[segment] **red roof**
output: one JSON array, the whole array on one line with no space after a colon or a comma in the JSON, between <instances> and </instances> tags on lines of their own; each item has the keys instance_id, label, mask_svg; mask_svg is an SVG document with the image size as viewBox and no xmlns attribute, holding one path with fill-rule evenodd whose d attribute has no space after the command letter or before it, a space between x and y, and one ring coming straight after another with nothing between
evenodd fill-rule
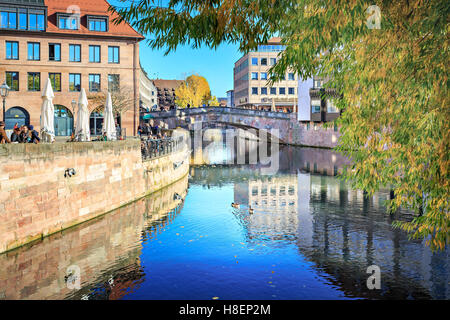
<instances>
[{"instance_id":1,"label":"red roof","mask_svg":"<svg viewBox=\"0 0 450 320\"><path fill-rule=\"evenodd\" d=\"M128 37L144 39L144 37L133 29L128 23L122 23L117 25L112 22L118 15L117 13L108 12L109 4L106 0L45 0L45 4L48 8L48 21L47 32L54 32L66 34L74 34L124 37ZM58 28L57 23L56 13L75 13L76 6L79 6L80 22L80 28L77 30L66 30ZM87 27L86 15L109 16L109 26L107 32L90 31Z\"/></svg>"}]
</instances>

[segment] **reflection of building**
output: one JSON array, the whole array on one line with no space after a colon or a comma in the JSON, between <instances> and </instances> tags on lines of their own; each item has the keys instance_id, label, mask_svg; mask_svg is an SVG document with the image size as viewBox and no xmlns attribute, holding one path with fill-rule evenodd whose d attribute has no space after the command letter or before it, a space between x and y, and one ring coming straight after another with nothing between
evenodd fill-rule
<instances>
[{"instance_id":1,"label":"reflection of building","mask_svg":"<svg viewBox=\"0 0 450 320\"><path fill-rule=\"evenodd\" d=\"M159 108L167 110L175 108L175 102L176 96L175 91L183 82L183 80L170 80L156 79L152 81L157 89L158 104Z\"/></svg>"},{"instance_id":2,"label":"reflection of building","mask_svg":"<svg viewBox=\"0 0 450 320\"><path fill-rule=\"evenodd\" d=\"M45 239L41 242L26 246L0 256L0 300L39 299L117 299L122 297L144 280L146 275L140 264L140 257L142 253L142 242L154 238L179 215L183 204L183 200L187 194L188 178L185 178L147 197L101 217ZM76 266L80 269L81 290L73 290L67 287L67 271L70 266Z\"/></svg>"},{"instance_id":3,"label":"reflection of building","mask_svg":"<svg viewBox=\"0 0 450 320\"><path fill-rule=\"evenodd\" d=\"M0 82L6 81L11 90L6 102L7 106L6 119L7 129L11 129L16 122L20 124L31 124L40 129L41 93L48 78L52 81L55 97L52 102L56 105L55 126L56 135L71 135L74 113L71 100L78 100L80 88L84 88L89 96L110 90L125 90L131 94L131 107L121 115L121 127L126 128L128 134L134 134L137 127L139 100L139 42L144 38L126 23L115 25L112 20L118 15L107 11L110 5L105 1L57 0L20 0L14 1L0 0L0 39L2 51L0 58ZM97 106L90 104L90 111L94 110Z\"/></svg>"},{"instance_id":4,"label":"reflection of building","mask_svg":"<svg viewBox=\"0 0 450 320\"><path fill-rule=\"evenodd\" d=\"M297 103L297 75L292 71L288 71L284 79L276 83L272 86L268 86L269 74L269 69L276 64L278 58L278 54L286 48L281 43L281 38L271 38L266 45L259 45L257 52L250 52L237 61L234 68L234 99L236 107L255 107L261 109L270 110L274 108L280 111L295 111Z\"/></svg>"},{"instance_id":5,"label":"reflection of building","mask_svg":"<svg viewBox=\"0 0 450 320\"><path fill-rule=\"evenodd\" d=\"M144 69L143 69L141 65L140 70L140 83L139 87L140 103L140 107L145 109L147 111L151 111L152 108L157 108L158 104L157 89L153 83L153 82L148 76Z\"/></svg>"}]
</instances>

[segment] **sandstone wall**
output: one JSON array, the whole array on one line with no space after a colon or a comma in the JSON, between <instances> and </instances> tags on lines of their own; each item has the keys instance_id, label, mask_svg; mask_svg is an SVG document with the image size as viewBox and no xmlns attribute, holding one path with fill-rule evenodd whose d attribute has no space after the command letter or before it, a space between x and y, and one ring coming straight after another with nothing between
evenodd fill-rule
<instances>
[{"instance_id":1,"label":"sandstone wall","mask_svg":"<svg viewBox=\"0 0 450 320\"><path fill-rule=\"evenodd\" d=\"M129 203L173 183L188 173L188 149L142 163L139 140L124 140L126 141L81 143L29 144L0 145L0 253L88 220ZM73 167L77 174L70 178L64 176L65 170ZM181 162L185 156L186 160L176 168L172 161Z\"/></svg>"}]
</instances>

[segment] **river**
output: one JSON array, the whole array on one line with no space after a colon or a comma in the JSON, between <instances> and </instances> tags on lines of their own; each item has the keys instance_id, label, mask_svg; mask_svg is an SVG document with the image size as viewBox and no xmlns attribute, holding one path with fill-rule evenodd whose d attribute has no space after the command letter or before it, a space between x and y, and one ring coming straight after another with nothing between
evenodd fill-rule
<instances>
[{"instance_id":1,"label":"river","mask_svg":"<svg viewBox=\"0 0 450 320\"><path fill-rule=\"evenodd\" d=\"M388 190L383 190L367 199L360 190L352 190L336 176L346 160L330 150L285 147L280 150L279 170L274 174L262 175L260 165L232 165L224 163L227 153L226 146L218 144L205 157L210 163L198 163L191 167L189 176L155 194L89 222L0 256L0 299L368 299L450 299L449 275L450 265L448 251L433 254L422 241L410 240L404 232L391 228L394 219L410 219L408 212L401 211L392 216L386 214L384 202L389 196ZM379 266L381 289L368 290L368 266ZM239 208L232 207L231 203L239 203Z\"/></svg>"}]
</instances>

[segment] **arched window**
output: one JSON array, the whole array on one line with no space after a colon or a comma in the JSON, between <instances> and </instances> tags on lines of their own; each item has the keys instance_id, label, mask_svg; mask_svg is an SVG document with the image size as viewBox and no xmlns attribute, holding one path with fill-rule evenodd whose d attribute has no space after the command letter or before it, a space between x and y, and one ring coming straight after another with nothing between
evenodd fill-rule
<instances>
[{"instance_id":1,"label":"arched window","mask_svg":"<svg viewBox=\"0 0 450 320\"><path fill-rule=\"evenodd\" d=\"M91 136L102 135L102 130L104 115L104 106L100 106L93 110L90 116L90 132Z\"/></svg>"},{"instance_id":2,"label":"arched window","mask_svg":"<svg viewBox=\"0 0 450 320\"><path fill-rule=\"evenodd\" d=\"M72 134L73 130L73 126L74 122L72 113L69 109L62 105L54 105L54 112L55 118L54 116L55 135L58 136L69 136Z\"/></svg>"},{"instance_id":3,"label":"arched window","mask_svg":"<svg viewBox=\"0 0 450 320\"><path fill-rule=\"evenodd\" d=\"M16 106L7 110L5 114L5 128L8 130L13 129L16 123L17 123L19 127L23 125L29 125L30 123L30 118L29 114L24 108Z\"/></svg>"}]
</instances>

